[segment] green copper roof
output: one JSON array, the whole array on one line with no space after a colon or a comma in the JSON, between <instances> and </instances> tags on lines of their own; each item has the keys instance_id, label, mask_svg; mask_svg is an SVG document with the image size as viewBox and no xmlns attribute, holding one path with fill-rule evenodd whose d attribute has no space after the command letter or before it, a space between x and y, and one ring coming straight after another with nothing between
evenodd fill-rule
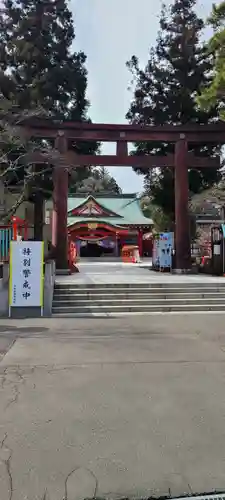
<instances>
[{"instance_id":1,"label":"green copper roof","mask_svg":"<svg viewBox=\"0 0 225 500\"><path fill-rule=\"evenodd\" d=\"M145 217L142 212L137 198L135 194L126 195L118 195L106 196L102 195L92 196L79 196L68 198L68 212L69 212L86 203L91 198L104 209L112 212L116 215L102 218L101 216L95 217L96 216L91 217L79 216L73 217L68 214L68 225L70 226L78 222L83 222L87 221L92 222L103 222L105 223L110 222L111 224L120 226L127 225L143 225L148 226L153 224L152 220Z\"/></svg>"}]
</instances>

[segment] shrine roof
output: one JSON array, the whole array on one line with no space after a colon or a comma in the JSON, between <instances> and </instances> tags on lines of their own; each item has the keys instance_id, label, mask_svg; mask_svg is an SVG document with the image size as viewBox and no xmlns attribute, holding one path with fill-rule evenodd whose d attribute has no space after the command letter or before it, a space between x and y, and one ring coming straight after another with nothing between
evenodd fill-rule
<instances>
[{"instance_id":1,"label":"shrine roof","mask_svg":"<svg viewBox=\"0 0 225 500\"><path fill-rule=\"evenodd\" d=\"M68 226L87 221L109 223L113 225L123 226L124 225L139 225L148 226L153 225L152 219L146 218L143 214L136 194L108 195L98 195L97 196L89 195L86 196L82 195L78 195L68 198ZM88 209L91 205L92 210Z\"/></svg>"}]
</instances>

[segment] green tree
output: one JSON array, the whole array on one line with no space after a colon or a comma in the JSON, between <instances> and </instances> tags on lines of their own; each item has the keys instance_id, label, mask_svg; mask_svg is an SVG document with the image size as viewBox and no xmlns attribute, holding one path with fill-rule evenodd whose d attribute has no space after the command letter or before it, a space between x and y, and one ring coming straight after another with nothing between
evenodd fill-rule
<instances>
[{"instance_id":1,"label":"green tree","mask_svg":"<svg viewBox=\"0 0 225 500\"><path fill-rule=\"evenodd\" d=\"M209 75L212 65L204 44L200 42L204 23L195 13L196 0L175 0L169 7L163 6L160 19L160 29L155 47L150 50L149 59L145 68L141 69L137 58L133 56L127 65L132 74L132 83L134 87L134 95L127 116L129 122L143 125L184 124L188 122L206 124L217 117L217 109L213 108L207 112L201 110L196 104L196 95L202 85L209 80ZM138 168L138 173L143 174L148 185L153 203L162 208L163 212L171 218L174 219L174 169L165 169L152 173ZM191 169L189 173L189 186L191 192L196 193L208 187L220 178L220 173L214 169L195 170ZM143 142L135 145L134 154L158 154L162 155L175 152L172 144ZM215 151L215 146L199 145L192 149L196 154L209 155Z\"/></svg>"},{"instance_id":2,"label":"green tree","mask_svg":"<svg viewBox=\"0 0 225 500\"><path fill-rule=\"evenodd\" d=\"M173 223L168 215L165 214L162 210L162 208L154 204L149 196L144 195L140 201L140 205L145 217L152 219L154 223L154 231L158 232L169 231L173 231L174 229Z\"/></svg>"},{"instance_id":3,"label":"green tree","mask_svg":"<svg viewBox=\"0 0 225 500\"><path fill-rule=\"evenodd\" d=\"M82 51L77 52L72 49L72 45L75 40L75 34L72 15L65 0L3 0L1 9L0 22L0 94L15 103L20 110L28 109L33 110L41 106L51 117L59 121L64 119L80 121L89 120L88 113L89 103L86 96L87 84L87 71L85 66L86 56ZM43 175L44 166L38 166L40 174L36 181L36 192L34 199L37 213L40 212L43 195L43 190L47 193L52 190L52 167ZM98 143L84 143L71 141L69 147L78 153L91 154L96 152L98 148ZM80 169L79 175L80 180L90 175L90 167ZM6 82L6 76L10 72L12 85L8 86ZM77 177L71 174L71 182Z\"/></svg>"},{"instance_id":4,"label":"green tree","mask_svg":"<svg viewBox=\"0 0 225 500\"><path fill-rule=\"evenodd\" d=\"M0 32L0 66L3 71L11 70L16 84L17 95L16 100L22 109L36 107L41 104L45 110L48 109L52 116L58 119L72 118L78 120L87 119L88 102L86 97L87 79L87 71L85 65L86 57L83 52L75 52L70 49L75 39L72 15L68 8L66 0L53 1L39 0L4 0L1 17Z\"/></svg>"},{"instance_id":5,"label":"green tree","mask_svg":"<svg viewBox=\"0 0 225 500\"><path fill-rule=\"evenodd\" d=\"M213 68L212 75L212 79L209 85L202 86L201 93L197 98L197 102L203 110L209 111L213 106L218 105L221 120L225 120L225 0L218 5L214 5L211 15L207 22L213 27L214 33L208 43L208 52L212 59Z\"/></svg>"}]
</instances>

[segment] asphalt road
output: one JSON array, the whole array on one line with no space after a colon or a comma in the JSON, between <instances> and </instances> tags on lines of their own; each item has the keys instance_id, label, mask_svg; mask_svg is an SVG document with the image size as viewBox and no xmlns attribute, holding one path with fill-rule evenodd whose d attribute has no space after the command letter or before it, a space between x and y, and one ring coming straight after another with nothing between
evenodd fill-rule
<instances>
[{"instance_id":1,"label":"asphalt road","mask_svg":"<svg viewBox=\"0 0 225 500\"><path fill-rule=\"evenodd\" d=\"M0 320L0 352L2 357L0 367L0 500L73 500L90 497L144 497L152 495L179 494L225 489L225 340L224 315L171 315L114 319L85 319L7 320Z\"/></svg>"}]
</instances>

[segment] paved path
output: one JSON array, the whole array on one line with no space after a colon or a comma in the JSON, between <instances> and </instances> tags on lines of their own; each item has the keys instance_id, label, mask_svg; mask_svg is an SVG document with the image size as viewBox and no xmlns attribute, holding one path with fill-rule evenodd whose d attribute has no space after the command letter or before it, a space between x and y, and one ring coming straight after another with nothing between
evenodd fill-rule
<instances>
[{"instance_id":1,"label":"paved path","mask_svg":"<svg viewBox=\"0 0 225 500\"><path fill-rule=\"evenodd\" d=\"M71 276L57 276L56 282L83 284L88 284L95 283L99 284L132 283L184 283L195 282L218 283L225 283L225 278L223 277L201 275L175 275L168 273L162 273L151 271L151 259L146 259L140 264L124 263L121 261L106 261L102 260L92 261L82 260L77 264L80 272Z\"/></svg>"},{"instance_id":2,"label":"paved path","mask_svg":"<svg viewBox=\"0 0 225 500\"><path fill-rule=\"evenodd\" d=\"M144 497L152 495L177 494L225 489L225 390L225 332L223 316L182 316L173 317L131 318L102 320L98 319L70 321L65 319L23 320L0 320L0 345L6 353L0 364L0 500L76 500L94 496L115 498L122 497Z\"/></svg>"}]
</instances>

